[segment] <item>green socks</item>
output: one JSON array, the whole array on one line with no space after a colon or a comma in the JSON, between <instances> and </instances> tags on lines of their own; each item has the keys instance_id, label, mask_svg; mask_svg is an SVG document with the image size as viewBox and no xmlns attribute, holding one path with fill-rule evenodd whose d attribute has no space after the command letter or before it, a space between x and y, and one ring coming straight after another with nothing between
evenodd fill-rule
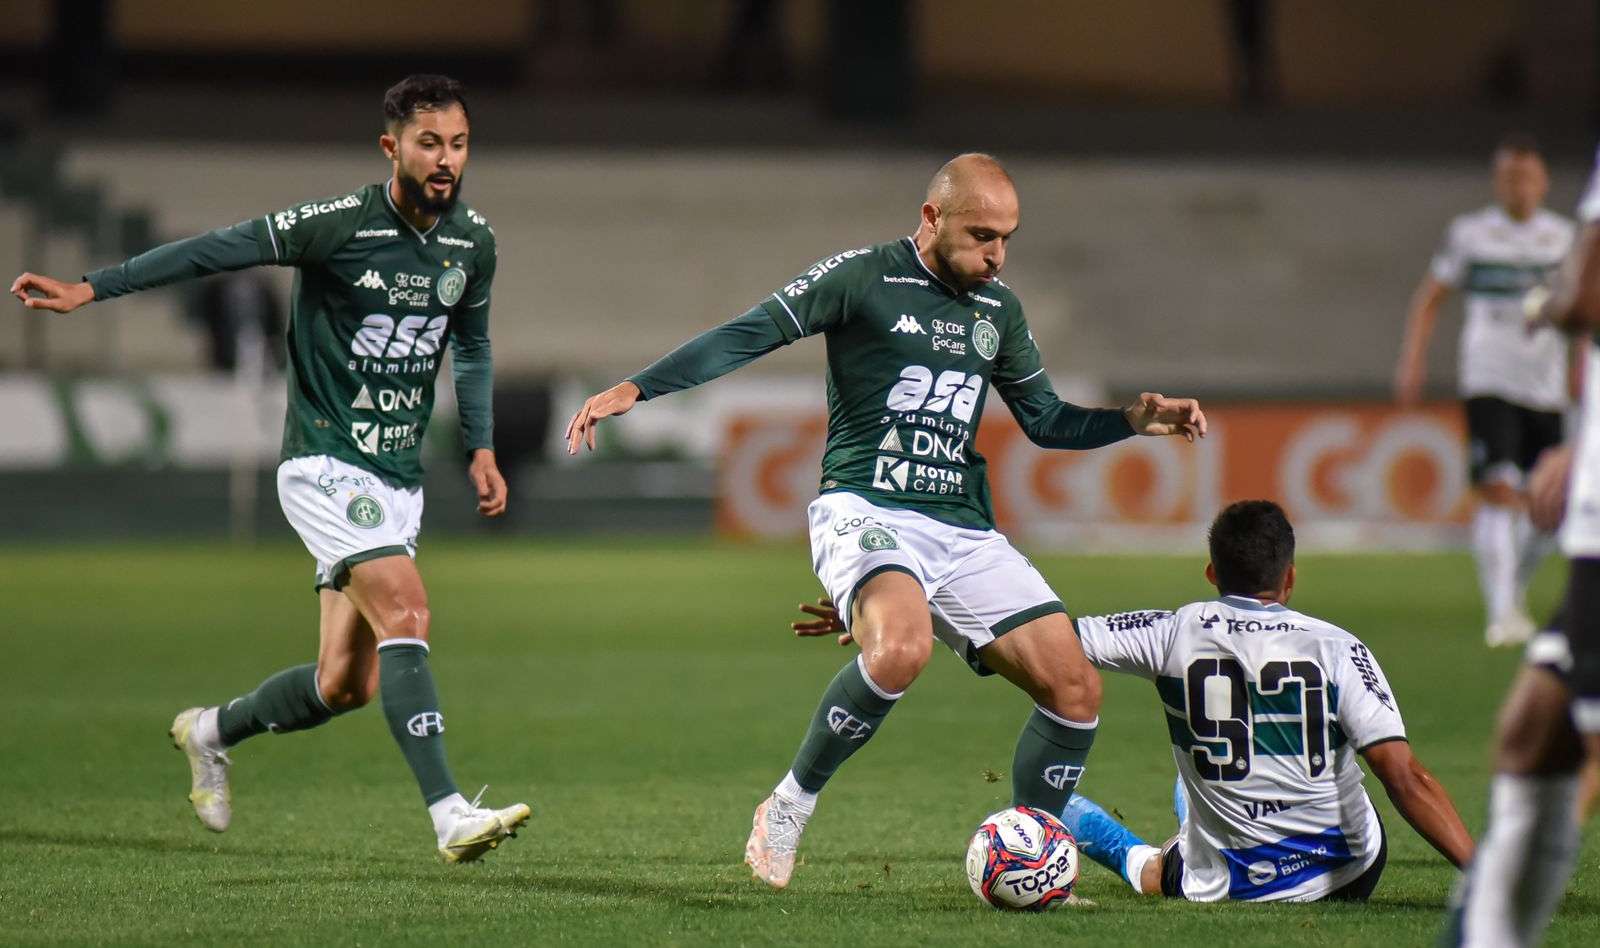
<instances>
[{"instance_id":1,"label":"green socks","mask_svg":"<svg viewBox=\"0 0 1600 948\"><path fill-rule=\"evenodd\" d=\"M318 690L315 663L286 669L268 678L250 693L237 698L217 710L217 730L224 747L232 746L247 738L269 731L280 733L313 728L331 719L335 713L325 703Z\"/></svg>"},{"instance_id":2,"label":"green socks","mask_svg":"<svg viewBox=\"0 0 1600 948\"><path fill-rule=\"evenodd\" d=\"M808 793L817 793L842 763L872 736L901 695L883 691L866 676L862 660L859 656L838 673L827 687L791 769L794 780Z\"/></svg>"},{"instance_id":3,"label":"green socks","mask_svg":"<svg viewBox=\"0 0 1600 948\"><path fill-rule=\"evenodd\" d=\"M420 639L390 639L379 644L380 684L383 711L393 735L414 774L426 804L431 805L458 792L446 762L442 736L444 724L428 662L428 645Z\"/></svg>"},{"instance_id":4,"label":"green socks","mask_svg":"<svg viewBox=\"0 0 1600 948\"><path fill-rule=\"evenodd\" d=\"M1098 727L1098 718L1088 723L1073 722L1036 707L1026 722L1017 744L1013 764L1013 804L1032 806L1056 816L1062 813L1084 770L1084 763Z\"/></svg>"}]
</instances>

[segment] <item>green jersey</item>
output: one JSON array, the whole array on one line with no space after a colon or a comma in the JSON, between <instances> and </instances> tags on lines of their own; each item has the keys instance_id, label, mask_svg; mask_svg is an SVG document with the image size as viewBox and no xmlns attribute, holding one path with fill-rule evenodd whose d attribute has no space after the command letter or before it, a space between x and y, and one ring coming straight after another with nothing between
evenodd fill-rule
<instances>
[{"instance_id":1,"label":"green jersey","mask_svg":"<svg viewBox=\"0 0 1600 948\"><path fill-rule=\"evenodd\" d=\"M192 276L258 264L297 268L288 334L289 386L282 459L326 454L369 471L395 486L412 487L421 483L421 444L434 402L434 386L446 345L455 344L455 371L466 448L493 447L487 319L496 258L495 237L482 216L460 204L425 232L417 232L393 206L387 183L370 185L343 197L304 203L199 237L169 245L88 277L99 299Z\"/></svg>"},{"instance_id":2,"label":"green jersey","mask_svg":"<svg viewBox=\"0 0 1600 948\"><path fill-rule=\"evenodd\" d=\"M966 293L947 286L924 265L911 238L828 256L778 290L749 313L673 353L633 379L646 398L715 376L763 352L808 336L823 334L827 347L827 440L821 471L821 491L851 491L881 506L910 509L954 526L991 530L994 525L985 461L975 448L974 435L992 384L1034 442L1050 447L1092 448L1133 434L1120 410L1084 410L1056 398L1016 295L998 280Z\"/></svg>"}]
</instances>

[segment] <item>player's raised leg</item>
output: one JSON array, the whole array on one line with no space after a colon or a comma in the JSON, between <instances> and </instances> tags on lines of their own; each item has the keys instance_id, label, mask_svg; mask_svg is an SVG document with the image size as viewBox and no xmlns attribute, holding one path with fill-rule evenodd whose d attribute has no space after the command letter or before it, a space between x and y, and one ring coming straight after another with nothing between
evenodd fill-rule
<instances>
[{"instance_id":1,"label":"player's raised leg","mask_svg":"<svg viewBox=\"0 0 1600 948\"><path fill-rule=\"evenodd\" d=\"M350 581L345 591L376 634L382 706L391 731L413 773L433 821L441 853L450 862L472 861L497 846L529 818L530 810L524 803L497 810L480 808L460 795L446 761L443 741L444 723L429 663L430 616L426 592L414 562L406 555L390 555L360 562L350 567Z\"/></svg>"},{"instance_id":2,"label":"player's raised leg","mask_svg":"<svg viewBox=\"0 0 1600 948\"><path fill-rule=\"evenodd\" d=\"M842 763L870 739L907 688L927 664L932 648L932 628L925 594L919 581L908 573L891 567L875 574L860 586L848 607L855 618L850 627L863 651L842 668L825 690L789 772L756 811L745 857L757 878L779 889L787 885L793 872L799 838L814 809L818 794Z\"/></svg>"},{"instance_id":3,"label":"player's raised leg","mask_svg":"<svg viewBox=\"0 0 1600 948\"><path fill-rule=\"evenodd\" d=\"M1013 804L1033 806L1051 813L1062 813L1080 778L1098 726L1101 686L1097 671L1088 663L1067 614L1058 610L1028 621L1004 634L980 650L981 662L1024 690L1036 704L1019 737L1013 763Z\"/></svg>"},{"instance_id":4,"label":"player's raised leg","mask_svg":"<svg viewBox=\"0 0 1600 948\"><path fill-rule=\"evenodd\" d=\"M190 800L201 823L217 833L226 830L231 821L231 790L228 779L229 758L226 751L250 737L267 732L282 733L313 728L346 711L364 706L376 691L377 669L374 634L346 595L324 587L320 592L319 655L316 664L294 666L274 674L252 691L219 706L189 708L177 715L170 732L175 745L187 755L191 773Z\"/></svg>"}]
</instances>

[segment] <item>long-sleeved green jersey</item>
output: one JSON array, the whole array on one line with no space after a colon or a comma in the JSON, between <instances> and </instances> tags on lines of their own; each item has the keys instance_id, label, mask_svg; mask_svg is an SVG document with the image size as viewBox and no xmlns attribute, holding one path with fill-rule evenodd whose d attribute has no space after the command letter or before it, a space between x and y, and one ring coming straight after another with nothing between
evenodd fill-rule
<instances>
[{"instance_id":1,"label":"long-sleeved green jersey","mask_svg":"<svg viewBox=\"0 0 1600 948\"><path fill-rule=\"evenodd\" d=\"M434 402L434 385L446 344L454 347L453 368L465 449L492 448L492 374L488 328L490 293L496 265L495 238L483 216L459 204L426 232L418 232L394 208L386 182L338 198L309 202L158 248L87 276L97 301L217 272L270 264L296 268L288 342L288 402L281 458L326 454L368 470L394 486L413 487L422 481L421 444Z\"/></svg>"},{"instance_id":2,"label":"long-sleeved green jersey","mask_svg":"<svg viewBox=\"0 0 1600 948\"><path fill-rule=\"evenodd\" d=\"M911 238L828 256L740 317L693 339L632 378L645 399L709 381L785 344L819 333L826 338L828 426L821 476L821 492L848 491L881 506L910 509L953 525L992 530L994 523L984 458L975 450L974 437L989 387L994 386L1030 439L1047 448L1087 449L1113 443L1134 433L1120 409L1084 409L1061 401L1052 388L1017 297L998 280L978 291L962 292L947 286L922 263Z\"/></svg>"}]
</instances>

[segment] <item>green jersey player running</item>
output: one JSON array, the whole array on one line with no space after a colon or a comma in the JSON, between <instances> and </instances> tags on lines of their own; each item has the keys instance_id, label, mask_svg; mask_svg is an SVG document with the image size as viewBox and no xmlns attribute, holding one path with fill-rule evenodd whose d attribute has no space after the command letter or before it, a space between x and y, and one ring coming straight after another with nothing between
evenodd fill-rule
<instances>
[{"instance_id":1,"label":"green jersey player running","mask_svg":"<svg viewBox=\"0 0 1600 948\"><path fill-rule=\"evenodd\" d=\"M284 514L316 560L321 613L318 661L285 670L222 706L189 708L176 716L170 735L189 758L193 807L204 826L221 833L232 819L227 750L253 735L309 729L369 702L381 683L383 712L429 808L440 851L449 862L472 861L496 846L530 817L527 805L485 809L461 796L447 766L442 739L444 723L429 666L429 615L426 591L413 559L423 506L420 447L434 401L434 384L446 345L454 346L453 374L472 480L483 516L502 514L507 493L492 450L491 366L487 319L496 261L495 237L482 217L458 201L468 151L469 117L460 84L446 77L418 75L404 79L386 92L381 147L393 165L390 179L339 197L305 203L160 247L70 284L25 272L11 290L27 307L67 313L89 303L222 271L272 264L297 268L289 334L288 406L277 485Z\"/></svg>"},{"instance_id":2,"label":"green jersey player running","mask_svg":"<svg viewBox=\"0 0 1600 948\"><path fill-rule=\"evenodd\" d=\"M808 510L815 570L863 649L828 685L788 773L756 810L745 858L757 878L778 889L790 883L801 833L823 786L843 762L872 736L929 659L934 631L964 658L992 669L1024 690L1036 704L1018 742L1013 769L1013 801L1060 813L1081 774L1098 722L1100 685L1073 632L1066 609L1036 569L995 530L983 460L974 449L974 435L991 383L1034 443L1053 448L1093 449L1135 434L1203 436L1206 422L1196 401L1146 393L1128 409L1088 410L1059 401L1052 388L1016 297L997 277L1019 220L1019 203L1009 174L991 157L968 153L949 161L933 178L913 237L829 256L741 316L690 341L629 380L587 400L568 425L569 451L593 442L597 422L630 410L636 402L704 383L799 338L821 334L827 339L829 424L819 497Z\"/></svg>"}]
</instances>

